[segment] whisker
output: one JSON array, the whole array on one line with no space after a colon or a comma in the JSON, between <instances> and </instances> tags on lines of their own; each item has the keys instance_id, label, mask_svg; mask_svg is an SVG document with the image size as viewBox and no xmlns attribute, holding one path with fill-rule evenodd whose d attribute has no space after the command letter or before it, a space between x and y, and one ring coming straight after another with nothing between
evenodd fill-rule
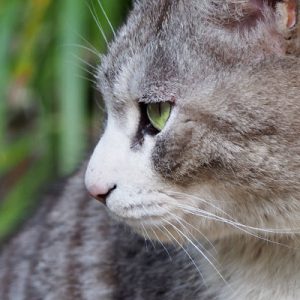
<instances>
[{"instance_id":1,"label":"whisker","mask_svg":"<svg viewBox=\"0 0 300 300\"><path fill-rule=\"evenodd\" d=\"M192 240L179 229L174 225L170 222L166 220L163 220L168 224L173 227L175 231L176 231L180 234L191 244L195 247L195 248L206 260L213 268L217 273L226 285L230 286L226 280L215 265L205 254Z\"/></svg>"},{"instance_id":2,"label":"whisker","mask_svg":"<svg viewBox=\"0 0 300 300\"><path fill-rule=\"evenodd\" d=\"M219 207L204 199L196 196L184 193L181 193L173 191L167 191L167 193L169 192L175 194L186 197L190 199L194 199L204 203L212 207L218 211L222 212L222 213L228 217L233 220L236 220L233 217Z\"/></svg>"},{"instance_id":3,"label":"whisker","mask_svg":"<svg viewBox=\"0 0 300 300\"><path fill-rule=\"evenodd\" d=\"M101 58L100 57L99 53L95 50L83 45L74 43L68 43L70 44L65 44L62 46L70 47L74 47L79 48L85 50L86 50L91 53L95 55L97 58Z\"/></svg>"},{"instance_id":4,"label":"whisker","mask_svg":"<svg viewBox=\"0 0 300 300\"><path fill-rule=\"evenodd\" d=\"M217 262L217 259L206 249L205 248L194 236L188 229L185 225L183 225L179 218L185 222L189 225L192 225L188 223L184 220L184 219L168 211L168 213L184 228L182 229L186 229L189 235L193 238L196 243L197 241L198 246L202 248L203 250L203 251L207 252L208 255L216 262ZM206 238L212 246L215 251L216 252L217 252L215 248L211 242L207 239L207 237L194 227L197 231L199 231L204 238Z\"/></svg>"},{"instance_id":5,"label":"whisker","mask_svg":"<svg viewBox=\"0 0 300 300\"><path fill-rule=\"evenodd\" d=\"M102 55L99 51L94 45L81 35L82 34L77 33L78 37L85 43L90 47L90 49L94 51L97 57L98 56L101 60Z\"/></svg>"},{"instance_id":6,"label":"whisker","mask_svg":"<svg viewBox=\"0 0 300 300\"><path fill-rule=\"evenodd\" d=\"M171 191L167 191L167 192L180 195L183 196L188 197L191 199L199 200L200 201L209 205L217 210L221 212L225 215L231 219L230 221L234 222L240 226L243 227L258 231L269 233L286 233L288 234L297 233L296 230L300 230L300 228L298 229L293 230L289 229L284 229L266 228L262 228L250 226L239 222L234 218L226 212L219 207L203 199L196 196L182 193Z\"/></svg>"},{"instance_id":7,"label":"whisker","mask_svg":"<svg viewBox=\"0 0 300 300\"><path fill-rule=\"evenodd\" d=\"M146 250L149 251L148 248L147 240L146 237L145 230L143 227L141 228L143 233L142 234L143 240L144 238L145 246Z\"/></svg>"},{"instance_id":8,"label":"whisker","mask_svg":"<svg viewBox=\"0 0 300 300\"><path fill-rule=\"evenodd\" d=\"M215 253L217 254L217 250L211 241L207 238L205 234L204 234L198 229L194 226L182 218L179 218L183 221L189 226L191 227L199 233L207 242Z\"/></svg>"},{"instance_id":9,"label":"whisker","mask_svg":"<svg viewBox=\"0 0 300 300\"><path fill-rule=\"evenodd\" d=\"M96 86L96 82L85 76L77 74L77 76L75 73L74 77L77 78L81 79L85 81L87 81L95 86Z\"/></svg>"},{"instance_id":10,"label":"whisker","mask_svg":"<svg viewBox=\"0 0 300 300\"><path fill-rule=\"evenodd\" d=\"M83 72L88 74L92 76L93 77L94 77L93 74L94 76L93 72L92 72L88 70L83 66L79 65L77 65L78 69L82 70ZM92 78L89 78L89 81L96 84L97 83L95 79L94 81Z\"/></svg>"},{"instance_id":11,"label":"whisker","mask_svg":"<svg viewBox=\"0 0 300 300\"><path fill-rule=\"evenodd\" d=\"M172 258L168 250L163 243L159 238L156 233L155 230L154 230L151 228L152 233L154 234L157 240L161 245L167 254L170 260L171 262L172 260ZM158 229L158 226L154 225L155 228Z\"/></svg>"},{"instance_id":12,"label":"whisker","mask_svg":"<svg viewBox=\"0 0 300 300\"><path fill-rule=\"evenodd\" d=\"M141 223L142 226L145 233L147 237L147 239L151 244L154 249L156 249L155 245L154 244L147 231L143 223Z\"/></svg>"},{"instance_id":13,"label":"whisker","mask_svg":"<svg viewBox=\"0 0 300 300\"><path fill-rule=\"evenodd\" d=\"M171 260L172 260L169 252L165 246L158 237L155 231L151 228L152 233L154 234L157 240L162 246L168 255L170 259ZM156 249L155 245L153 244L152 240L149 236L148 233L147 235L150 241L153 246L154 249ZM147 231L143 223L141 223L141 224L145 231L147 233ZM142 205L142 209L146 212L147 212L146 208ZM158 227L156 226L155 226L156 228Z\"/></svg>"},{"instance_id":14,"label":"whisker","mask_svg":"<svg viewBox=\"0 0 300 300\"><path fill-rule=\"evenodd\" d=\"M97 84L96 80L91 79L94 78L95 78L94 73L90 71L85 67L84 66L73 61L70 60L66 62L71 65L76 67L78 70L79 72L79 70L83 71L84 74L88 74L92 76L90 77L84 77L82 74L80 75L79 76L84 79L87 80L95 85L96 88Z\"/></svg>"},{"instance_id":15,"label":"whisker","mask_svg":"<svg viewBox=\"0 0 300 300\"><path fill-rule=\"evenodd\" d=\"M186 209L182 206L178 206L186 212L190 214L211 220L224 223L230 225L239 230L251 236L267 242L285 247L291 249L292 247L269 239L265 237L260 236L252 232L245 229L234 222L212 214L198 209L193 208L194 211L191 211L191 209Z\"/></svg>"},{"instance_id":16,"label":"whisker","mask_svg":"<svg viewBox=\"0 0 300 300\"><path fill-rule=\"evenodd\" d=\"M83 59L78 56L74 54L72 56L78 60L80 62L96 72L97 72L98 68L97 70L97 67L96 67ZM95 73L91 73L92 76L96 78L96 74ZM89 72L91 72L90 70Z\"/></svg>"},{"instance_id":17,"label":"whisker","mask_svg":"<svg viewBox=\"0 0 300 300\"><path fill-rule=\"evenodd\" d=\"M96 15L96 12L92 1L91 4L92 2L92 7L88 5L88 7L93 18L106 44L107 47L109 43L104 30L103 27L102 27L100 22Z\"/></svg>"},{"instance_id":18,"label":"whisker","mask_svg":"<svg viewBox=\"0 0 300 300\"><path fill-rule=\"evenodd\" d=\"M105 107L102 105L101 104L99 100L97 98L95 102L96 104L98 109L103 113L107 112L106 111Z\"/></svg>"},{"instance_id":19,"label":"whisker","mask_svg":"<svg viewBox=\"0 0 300 300\"><path fill-rule=\"evenodd\" d=\"M230 225L234 225L238 227L239 229L249 233L251 231L245 230L248 229L265 233L272 233L285 234L289 234L294 233L293 231L289 232L278 232L274 229L270 230L261 228L251 227L253 226L248 226L238 222L228 219L222 217L198 208L191 207L191 206L177 204L179 205L177 206L183 208L181 209L195 210L207 216L208 217L212 217L216 218L221 221ZM256 235L255 235L255 236L259 237Z\"/></svg>"},{"instance_id":20,"label":"whisker","mask_svg":"<svg viewBox=\"0 0 300 300\"><path fill-rule=\"evenodd\" d=\"M183 250L191 261L193 265L194 265L200 276L204 283L205 281L205 280L202 273L194 260L188 252L174 236L166 227L162 225L163 229L167 232L165 234L169 235L170 239L175 241L178 246ZM158 227L158 228L164 235L164 231L162 230ZM164 221L166 220L162 218Z\"/></svg>"},{"instance_id":21,"label":"whisker","mask_svg":"<svg viewBox=\"0 0 300 300\"><path fill-rule=\"evenodd\" d=\"M101 0L98 0L98 4L102 12L110 27L112 31L114 36L116 36L116 33L111 22L108 17L101 2Z\"/></svg>"}]
</instances>

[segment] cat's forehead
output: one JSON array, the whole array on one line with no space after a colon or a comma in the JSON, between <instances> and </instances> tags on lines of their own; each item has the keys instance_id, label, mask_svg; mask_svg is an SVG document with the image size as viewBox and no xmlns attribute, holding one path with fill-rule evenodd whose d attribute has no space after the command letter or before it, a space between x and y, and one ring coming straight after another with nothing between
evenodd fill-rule
<instances>
[{"instance_id":1,"label":"cat's forehead","mask_svg":"<svg viewBox=\"0 0 300 300\"><path fill-rule=\"evenodd\" d=\"M108 55L104 58L99 70L99 84L102 92L107 91L126 101L126 97L133 99L139 99L157 101L168 98L167 101L171 101L177 95L182 93L193 85L205 80L211 80L218 71L221 62L207 50L210 43L206 32L202 31L203 25L198 19L200 12L189 6L185 7L182 2L174 1L159 1L154 5L149 5L146 1L136 6L128 21L127 25L123 27L116 41L111 45Z\"/></svg>"},{"instance_id":2,"label":"cat's forehead","mask_svg":"<svg viewBox=\"0 0 300 300\"><path fill-rule=\"evenodd\" d=\"M99 86L106 99L114 99L115 104L137 99L151 99L151 101L166 101L191 92L192 87L197 87L198 91L203 87L223 84L235 72L241 73L242 69L247 71L273 52L281 53L282 41L278 35L274 34L276 24L264 19L258 15L261 8L256 8L255 1L214 0L210 1L188 0L169 0L149 1L144 0L135 2L135 7L128 19L127 23L121 30L116 39L111 45L107 55L103 60L98 73L98 80ZM270 6L266 10L270 15L274 12ZM248 3L252 3L252 9L247 8ZM265 38L275 39L270 42ZM261 22L259 26L255 22Z\"/></svg>"}]
</instances>

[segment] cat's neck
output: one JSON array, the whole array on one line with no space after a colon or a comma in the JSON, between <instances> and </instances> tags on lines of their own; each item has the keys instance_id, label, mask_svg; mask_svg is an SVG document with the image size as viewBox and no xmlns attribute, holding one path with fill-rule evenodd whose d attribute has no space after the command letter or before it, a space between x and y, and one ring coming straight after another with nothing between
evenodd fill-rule
<instances>
[{"instance_id":1,"label":"cat's neck","mask_svg":"<svg viewBox=\"0 0 300 300\"><path fill-rule=\"evenodd\" d=\"M215 295L216 290L220 299L236 300L253 299L259 300L266 299L279 300L300 299L300 287L299 283L300 273L299 267L300 263L300 254L298 250L300 246L299 238L291 237L284 237L275 241L268 241L255 238L235 236L215 243L215 248L211 253L215 255L218 262L216 266L223 278L214 270L210 264L204 263L204 277L209 288L208 291Z\"/></svg>"}]
</instances>

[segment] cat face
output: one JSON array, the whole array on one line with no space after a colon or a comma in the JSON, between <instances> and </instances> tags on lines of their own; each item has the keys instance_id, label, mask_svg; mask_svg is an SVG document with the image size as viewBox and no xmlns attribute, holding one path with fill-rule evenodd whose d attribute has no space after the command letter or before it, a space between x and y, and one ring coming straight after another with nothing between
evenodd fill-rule
<instances>
[{"instance_id":1,"label":"cat face","mask_svg":"<svg viewBox=\"0 0 300 300\"><path fill-rule=\"evenodd\" d=\"M92 196L105 199L109 211L116 217L148 236L165 240L198 238L204 235L210 238L217 238L236 233L274 234L287 229L292 231L300 225L297 216L300 212L300 139L299 105L300 85L297 31L294 1L279 2L275 1L165 1L142 1L137 3L127 23L122 29L103 61L98 74L98 83L106 104L108 117L105 131L93 153L86 174L86 186Z\"/></svg>"}]
</instances>

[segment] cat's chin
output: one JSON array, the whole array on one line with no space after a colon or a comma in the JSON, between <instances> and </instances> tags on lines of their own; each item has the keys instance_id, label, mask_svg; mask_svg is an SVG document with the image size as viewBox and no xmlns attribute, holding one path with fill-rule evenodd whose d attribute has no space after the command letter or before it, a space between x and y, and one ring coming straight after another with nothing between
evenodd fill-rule
<instances>
[{"instance_id":1,"label":"cat's chin","mask_svg":"<svg viewBox=\"0 0 300 300\"><path fill-rule=\"evenodd\" d=\"M116 221L128 227L132 230L146 239L175 245L176 246L180 246L198 238L212 241L215 240L225 238L228 234L224 227L219 225L200 228L196 228L196 224L190 224L188 221L181 218L182 221L178 223L178 219L175 220L171 217L158 215L144 216L146 215L140 216L128 214L129 215L121 215L109 209L108 210L110 216Z\"/></svg>"},{"instance_id":2,"label":"cat's chin","mask_svg":"<svg viewBox=\"0 0 300 300\"><path fill-rule=\"evenodd\" d=\"M121 216L112 211L108 210L111 217L117 221L118 222L125 224L130 227L136 230L140 228L145 228L150 230L157 227L160 228L165 223L160 216L145 216L137 217L125 216ZM166 220L168 222L172 220Z\"/></svg>"},{"instance_id":3,"label":"cat's chin","mask_svg":"<svg viewBox=\"0 0 300 300\"><path fill-rule=\"evenodd\" d=\"M164 218L163 220L160 216L150 216L146 217L144 216L140 218L134 218L121 216L110 210L108 210L111 217L116 221L128 227L132 230L146 239L149 240L149 239L154 240L161 242L168 243L184 244L186 241L177 230L174 229L173 225L171 225L173 220Z\"/></svg>"},{"instance_id":4,"label":"cat's chin","mask_svg":"<svg viewBox=\"0 0 300 300\"><path fill-rule=\"evenodd\" d=\"M126 226L130 227L132 231L143 237L145 240L149 240L156 241L160 243L169 244L173 244L176 246L180 246L184 245L187 241L180 233L170 226L162 223L162 222L158 223L148 222L139 222L125 221Z\"/></svg>"},{"instance_id":5,"label":"cat's chin","mask_svg":"<svg viewBox=\"0 0 300 300\"><path fill-rule=\"evenodd\" d=\"M158 243L172 244L176 246L182 246L190 242L189 241L197 239L199 236L199 230L193 230L190 228L185 227L184 229L172 219L167 219L156 216L137 218L122 217L113 212L109 210L109 213L113 219L129 228L134 232L138 234L147 240L157 241ZM220 238L220 231L216 232L210 232L205 234L207 240L214 240ZM201 234L200 238L204 239L203 238L204 234Z\"/></svg>"}]
</instances>

